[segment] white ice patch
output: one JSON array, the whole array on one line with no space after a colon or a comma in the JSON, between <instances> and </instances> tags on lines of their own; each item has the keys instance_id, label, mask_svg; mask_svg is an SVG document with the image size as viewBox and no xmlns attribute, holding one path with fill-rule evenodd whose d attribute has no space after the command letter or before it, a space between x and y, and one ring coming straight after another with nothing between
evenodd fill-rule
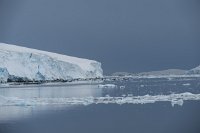
<instances>
[{"instance_id":1,"label":"white ice patch","mask_svg":"<svg viewBox=\"0 0 200 133\"><path fill-rule=\"evenodd\" d=\"M120 86L120 89L125 89L125 86Z\"/></svg>"},{"instance_id":2,"label":"white ice patch","mask_svg":"<svg viewBox=\"0 0 200 133\"><path fill-rule=\"evenodd\" d=\"M140 85L140 87L145 87L145 85Z\"/></svg>"},{"instance_id":3,"label":"white ice patch","mask_svg":"<svg viewBox=\"0 0 200 133\"><path fill-rule=\"evenodd\" d=\"M113 84L102 84L98 85L98 88L117 88L117 85Z\"/></svg>"},{"instance_id":4,"label":"white ice patch","mask_svg":"<svg viewBox=\"0 0 200 133\"><path fill-rule=\"evenodd\" d=\"M190 86L192 84L188 83L186 83L181 85L185 86Z\"/></svg>"},{"instance_id":5,"label":"white ice patch","mask_svg":"<svg viewBox=\"0 0 200 133\"><path fill-rule=\"evenodd\" d=\"M126 97L108 97L110 96L104 97L86 97L78 98L80 97L68 98L41 98L23 99L6 97L0 97L0 105L5 106L28 106L47 105L81 105L100 104L143 104L159 102L171 102L172 106L177 105L183 105L183 102L187 100L200 100L200 94L194 94L187 92L183 93L177 94L164 95L160 95L150 96L152 95L136 96L129 95Z\"/></svg>"}]
</instances>

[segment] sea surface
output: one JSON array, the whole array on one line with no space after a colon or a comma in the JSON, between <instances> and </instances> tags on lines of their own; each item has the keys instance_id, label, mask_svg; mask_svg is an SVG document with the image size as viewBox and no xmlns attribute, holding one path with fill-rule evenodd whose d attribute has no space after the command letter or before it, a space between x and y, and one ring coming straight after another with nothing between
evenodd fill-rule
<instances>
[{"instance_id":1,"label":"sea surface","mask_svg":"<svg viewBox=\"0 0 200 133\"><path fill-rule=\"evenodd\" d=\"M0 133L200 133L200 78L198 77L145 78L132 78L109 78L101 82L94 82L72 84L64 83L60 83L41 85L26 85L8 86L0 87Z\"/></svg>"}]
</instances>

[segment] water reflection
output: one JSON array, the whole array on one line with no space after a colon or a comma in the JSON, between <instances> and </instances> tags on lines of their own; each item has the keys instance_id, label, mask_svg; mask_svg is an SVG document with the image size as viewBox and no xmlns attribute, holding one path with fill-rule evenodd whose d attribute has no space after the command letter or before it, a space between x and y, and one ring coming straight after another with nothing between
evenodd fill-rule
<instances>
[{"instance_id":1,"label":"water reflection","mask_svg":"<svg viewBox=\"0 0 200 133\"><path fill-rule=\"evenodd\" d=\"M7 97L11 97L26 98L59 98L78 97L82 97L95 96L93 97L101 96L102 94L102 90L97 87L99 86L95 85L63 85L65 86L61 86L43 87L38 86L32 87L14 88L4 88L0 89L0 95Z\"/></svg>"},{"instance_id":2,"label":"water reflection","mask_svg":"<svg viewBox=\"0 0 200 133\"><path fill-rule=\"evenodd\" d=\"M97 97L101 97L102 95L102 89L99 89L97 85L93 85L89 84L90 85L72 85L56 86L48 87L50 86L45 87L45 86L26 87L18 88L0 88L0 100L1 102L1 97L10 98L26 99L37 98L61 98L80 97L78 98L85 97L91 97L89 96ZM54 108L51 104L51 106L48 105L42 106L1 106L0 104L0 122L7 121L11 121L17 119L32 117L37 114L47 110L61 110L64 106L66 111L67 108L73 108L72 104L71 106L65 105L66 106L60 105L54 105Z\"/></svg>"}]
</instances>

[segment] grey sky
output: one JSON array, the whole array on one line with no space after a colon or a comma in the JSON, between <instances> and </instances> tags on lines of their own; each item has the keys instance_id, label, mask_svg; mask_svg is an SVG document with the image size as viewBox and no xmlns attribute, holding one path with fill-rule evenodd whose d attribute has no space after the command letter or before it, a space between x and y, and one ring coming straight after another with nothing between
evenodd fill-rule
<instances>
[{"instance_id":1,"label":"grey sky","mask_svg":"<svg viewBox=\"0 0 200 133\"><path fill-rule=\"evenodd\" d=\"M196 66L200 64L199 58L200 56L200 4L199 0L14 0L0 0L0 42L4 42L14 44L18 44L23 46L45 50L80 57L92 59L102 62L105 73L111 73L117 71L122 71L135 72L157 70L172 68L188 69Z\"/></svg>"}]
</instances>

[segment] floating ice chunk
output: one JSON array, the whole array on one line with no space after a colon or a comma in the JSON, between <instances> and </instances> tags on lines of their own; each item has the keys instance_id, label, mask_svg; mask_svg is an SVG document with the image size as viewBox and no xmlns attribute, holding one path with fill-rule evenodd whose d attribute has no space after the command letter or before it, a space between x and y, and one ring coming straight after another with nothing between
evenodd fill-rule
<instances>
[{"instance_id":1,"label":"floating ice chunk","mask_svg":"<svg viewBox=\"0 0 200 133\"><path fill-rule=\"evenodd\" d=\"M103 84L105 85L101 84L97 86L99 87L97 88L117 88L117 85L111 84Z\"/></svg>"},{"instance_id":2,"label":"floating ice chunk","mask_svg":"<svg viewBox=\"0 0 200 133\"><path fill-rule=\"evenodd\" d=\"M140 85L140 87L145 87L145 85Z\"/></svg>"},{"instance_id":3,"label":"floating ice chunk","mask_svg":"<svg viewBox=\"0 0 200 133\"><path fill-rule=\"evenodd\" d=\"M183 99L179 99L177 100L173 100L172 99L171 104L174 108L175 105L179 105L182 106L184 102L183 103Z\"/></svg>"},{"instance_id":4,"label":"floating ice chunk","mask_svg":"<svg viewBox=\"0 0 200 133\"><path fill-rule=\"evenodd\" d=\"M133 94L129 94L126 96L130 97L133 97Z\"/></svg>"},{"instance_id":5,"label":"floating ice chunk","mask_svg":"<svg viewBox=\"0 0 200 133\"><path fill-rule=\"evenodd\" d=\"M125 86L120 86L120 89L125 89Z\"/></svg>"},{"instance_id":6,"label":"floating ice chunk","mask_svg":"<svg viewBox=\"0 0 200 133\"><path fill-rule=\"evenodd\" d=\"M174 79L171 77L166 78L170 81Z\"/></svg>"},{"instance_id":7,"label":"floating ice chunk","mask_svg":"<svg viewBox=\"0 0 200 133\"><path fill-rule=\"evenodd\" d=\"M190 86L192 84L188 83L186 83L181 85L185 86Z\"/></svg>"},{"instance_id":8,"label":"floating ice chunk","mask_svg":"<svg viewBox=\"0 0 200 133\"><path fill-rule=\"evenodd\" d=\"M124 94L122 94L122 97L126 97L126 95Z\"/></svg>"}]
</instances>

